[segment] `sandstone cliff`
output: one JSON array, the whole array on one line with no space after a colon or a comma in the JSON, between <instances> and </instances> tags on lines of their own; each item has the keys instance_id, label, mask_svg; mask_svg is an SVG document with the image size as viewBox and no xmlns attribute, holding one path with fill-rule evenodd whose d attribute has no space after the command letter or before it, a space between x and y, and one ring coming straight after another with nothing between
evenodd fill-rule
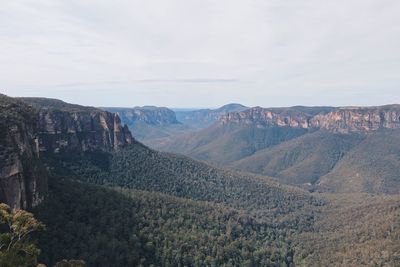
<instances>
[{"instance_id":1,"label":"sandstone cliff","mask_svg":"<svg viewBox=\"0 0 400 267\"><path fill-rule=\"evenodd\" d=\"M273 126L310 129L324 129L333 132L341 133L360 132L366 132L375 131L382 128L393 129L400 128L400 105L388 105L390 106L372 107L346 107L327 109L321 109L318 114L307 112L294 108L277 108L269 109L257 107L239 112L231 112L222 116L218 122L222 125L232 124L241 125L254 125L259 128L264 128Z\"/></svg>"},{"instance_id":2,"label":"sandstone cliff","mask_svg":"<svg viewBox=\"0 0 400 267\"><path fill-rule=\"evenodd\" d=\"M59 100L38 98L23 98L22 100L27 103L38 109L38 123L39 151L44 152L57 153L65 151L76 151L81 152L99 150L107 151L118 150L119 148L132 143L133 139L131 134L127 126L122 126L119 115L91 107L86 107L69 104Z\"/></svg>"},{"instance_id":3,"label":"sandstone cliff","mask_svg":"<svg viewBox=\"0 0 400 267\"><path fill-rule=\"evenodd\" d=\"M317 115L311 119L310 124L312 127L326 129L330 131L342 133L359 132L369 132L384 128L389 129L395 129L400 128L400 105L388 105L390 106L372 107L339 108L326 114L321 114Z\"/></svg>"},{"instance_id":4,"label":"sandstone cliff","mask_svg":"<svg viewBox=\"0 0 400 267\"><path fill-rule=\"evenodd\" d=\"M17 99L0 95L0 201L8 204L14 208L27 208L35 206L43 200L47 191L47 176L43 166L40 161L41 153L60 153L68 151L76 153L99 150L106 151L117 150L132 143L133 139L127 126L122 126L118 115L94 108L68 104L58 100L38 98L25 98Z\"/></svg>"},{"instance_id":5,"label":"sandstone cliff","mask_svg":"<svg viewBox=\"0 0 400 267\"><path fill-rule=\"evenodd\" d=\"M39 161L39 142L36 134L37 130L36 111L21 102L0 94L0 202L4 202L8 204L13 208L27 208L36 205L42 201L47 191L47 176Z\"/></svg>"},{"instance_id":6,"label":"sandstone cliff","mask_svg":"<svg viewBox=\"0 0 400 267\"><path fill-rule=\"evenodd\" d=\"M310 115L306 113L299 111L297 112L290 110L267 109L259 107L255 107L244 111L238 112L231 112L224 115L220 117L219 123L223 125L232 124L248 125L252 125L258 128L264 128L274 126L286 127L301 128L309 128Z\"/></svg>"}]
</instances>

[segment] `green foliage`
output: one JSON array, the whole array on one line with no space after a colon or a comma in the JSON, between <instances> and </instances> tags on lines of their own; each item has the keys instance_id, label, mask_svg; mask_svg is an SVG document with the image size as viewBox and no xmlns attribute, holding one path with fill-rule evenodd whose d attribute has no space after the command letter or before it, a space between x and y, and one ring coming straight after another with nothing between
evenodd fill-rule
<instances>
[{"instance_id":1,"label":"green foliage","mask_svg":"<svg viewBox=\"0 0 400 267\"><path fill-rule=\"evenodd\" d=\"M1 203L0 206L0 222L2 229L0 235L0 266L7 267L24 266L28 267L37 265L37 257L40 252L36 245L30 238L30 234L34 232L44 230L44 224L36 220L31 213L23 210L11 210L8 205Z\"/></svg>"},{"instance_id":2,"label":"green foliage","mask_svg":"<svg viewBox=\"0 0 400 267\"><path fill-rule=\"evenodd\" d=\"M18 98L13 98L19 100L29 105L38 110L43 109L49 109L53 111L54 112L78 112L76 111L85 112L90 112L97 109L96 108L92 107L78 105L64 102L64 101L56 99L39 97L20 97Z\"/></svg>"},{"instance_id":3,"label":"green foliage","mask_svg":"<svg viewBox=\"0 0 400 267\"><path fill-rule=\"evenodd\" d=\"M222 126L217 124L200 131L184 135L174 136L168 139L162 139L158 142L154 142L151 146L159 150L177 153L182 153L198 160L204 160L216 164L227 164L252 155L257 151L263 149L270 147L310 132L307 129L283 127L272 127L260 128L255 125L226 125Z\"/></svg>"},{"instance_id":4,"label":"green foliage","mask_svg":"<svg viewBox=\"0 0 400 267\"><path fill-rule=\"evenodd\" d=\"M317 216L313 231L308 233L304 232L298 235L292 244L296 252L294 260L297 266L399 266L400 260L400 195L377 195L349 193L351 194L323 194L330 202Z\"/></svg>"},{"instance_id":5,"label":"green foliage","mask_svg":"<svg viewBox=\"0 0 400 267\"><path fill-rule=\"evenodd\" d=\"M48 230L39 236L42 249L41 260L50 265L64 258L80 258L85 260L89 266L257 266L286 266L292 262L292 253L287 242L285 230L266 223L261 223L243 211L211 203L195 201L161 194L128 189L117 188L113 189L53 178L50 185L50 194L46 202L35 210L38 217L48 225Z\"/></svg>"},{"instance_id":6,"label":"green foliage","mask_svg":"<svg viewBox=\"0 0 400 267\"><path fill-rule=\"evenodd\" d=\"M304 135L285 142L271 148L267 148L259 151L253 155L238 161L231 164L231 166L237 169L274 177L285 183L301 185L306 184L312 185L317 182L320 177L330 172L338 162L342 159L344 155L363 140L364 136L356 134L336 134L321 130L319 131Z\"/></svg>"},{"instance_id":7,"label":"green foliage","mask_svg":"<svg viewBox=\"0 0 400 267\"><path fill-rule=\"evenodd\" d=\"M85 267L87 266L85 262L81 260L63 260L59 262L58 262L53 266L55 267Z\"/></svg>"},{"instance_id":8,"label":"green foliage","mask_svg":"<svg viewBox=\"0 0 400 267\"><path fill-rule=\"evenodd\" d=\"M333 192L360 192L377 193L400 194L400 188L399 170L400 166L400 129L386 129L371 133L349 152L345 154L342 160L333 168L331 172L321 178L322 189Z\"/></svg>"},{"instance_id":9,"label":"green foliage","mask_svg":"<svg viewBox=\"0 0 400 267\"><path fill-rule=\"evenodd\" d=\"M312 221L312 214L305 215L302 211L323 204L323 202L310 196L302 190L287 186L283 186L265 177L260 177L253 175L215 168L207 164L182 156L154 151L136 142L131 146L112 154L102 153L87 153L83 155L69 154L52 155L47 158L49 166L53 166L53 171L59 175L72 177L86 182L104 185L118 186L135 189L159 192L179 197L225 204L235 208L245 209L250 212L255 212L259 215L263 214L265 220L272 220L297 229L307 227L307 223L299 225L297 220ZM104 169L104 164L98 165L97 162L107 162L108 170ZM277 220L281 216L285 216L286 220ZM286 214L294 214L288 220Z\"/></svg>"}]
</instances>

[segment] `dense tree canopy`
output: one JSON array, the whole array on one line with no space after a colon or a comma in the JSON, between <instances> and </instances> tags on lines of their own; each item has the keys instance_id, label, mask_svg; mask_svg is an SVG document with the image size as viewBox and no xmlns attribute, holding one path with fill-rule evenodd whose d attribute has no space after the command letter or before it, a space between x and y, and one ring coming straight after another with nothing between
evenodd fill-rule
<instances>
[{"instance_id":1,"label":"dense tree canopy","mask_svg":"<svg viewBox=\"0 0 400 267\"><path fill-rule=\"evenodd\" d=\"M293 259L293 252L287 242L285 229L280 229L268 224L259 222L242 211L211 203L173 197L164 194L117 188L112 189L79 183L66 180L62 181L55 178L51 184L51 192L46 202L35 211L40 219L48 224L48 230L39 236L42 249L41 260L50 265L64 258L82 258L91 266L259 266L291 266Z\"/></svg>"}]
</instances>

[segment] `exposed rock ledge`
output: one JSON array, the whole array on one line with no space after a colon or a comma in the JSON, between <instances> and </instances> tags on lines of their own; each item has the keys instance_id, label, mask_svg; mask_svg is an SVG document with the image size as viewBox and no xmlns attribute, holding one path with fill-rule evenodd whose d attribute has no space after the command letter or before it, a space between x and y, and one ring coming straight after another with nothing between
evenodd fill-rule
<instances>
[{"instance_id":1,"label":"exposed rock ledge","mask_svg":"<svg viewBox=\"0 0 400 267\"><path fill-rule=\"evenodd\" d=\"M243 124L254 125L259 128L275 126L280 127L287 127L311 129L325 129L334 132L342 133L359 132L365 132L374 131L383 128L393 129L400 128L400 105L388 105L390 106L372 107L354 107L334 108L333 110L316 114L312 114L297 110L294 108L281 108L268 109L257 107L240 112L234 112L228 113L220 118L219 123L224 125L229 124Z\"/></svg>"}]
</instances>

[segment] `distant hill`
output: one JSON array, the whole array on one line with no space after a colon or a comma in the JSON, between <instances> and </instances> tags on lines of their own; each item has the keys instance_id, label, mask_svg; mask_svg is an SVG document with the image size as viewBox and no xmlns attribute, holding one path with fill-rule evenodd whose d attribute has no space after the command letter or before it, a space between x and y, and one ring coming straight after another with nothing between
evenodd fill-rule
<instances>
[{"instance_id":1,"label":"distant hill","mask_svg":"<svg viewBox=\"0 0 400 267\"><path fill-rule=\"evenodd\" d=\"M216 122L220 117L228 112L235 111L240 111L248 108L239 104L229 104L217 109L183 110L178 110L174 111L164 107L148 106L128 108L114 107L103 107L104 110L118 114L122 122L127 125L136 139L151 147L153 147L160 142L171 137L179 136L186 133L190 134L197 129L206 127Z\"/></svg>"},{"instance_id":2,"label":"distant hill","mask_svg":"<svg viewBox=\"0 0 400 267\"><path fill-rule=\"evenodd\" d=\"M127 125L136 139L146 143L151 143L153 139L163 138L188 132L192 130L191 127L182 124L177 119L174 111L164 107L146 106L142 107L127 108L113 107L105 107L104 110L118 114L122 122Z\"/></svg>"},{"instance_id":3,"label":"distant hill","mask_svg":"<svg viewBox=\"0 0 400 267\"><path fill-rule=\"evenodd\" d=\"M228 104L221 107L217 109L204 109L184 111L180 110L175 111L178 122L179 121L186 125L199 129L208 127L214 123L223 115L228 112L240 111L244 110L248 108L240 104L231 103L233 104Z\"/></svg>"}]
</instances>

